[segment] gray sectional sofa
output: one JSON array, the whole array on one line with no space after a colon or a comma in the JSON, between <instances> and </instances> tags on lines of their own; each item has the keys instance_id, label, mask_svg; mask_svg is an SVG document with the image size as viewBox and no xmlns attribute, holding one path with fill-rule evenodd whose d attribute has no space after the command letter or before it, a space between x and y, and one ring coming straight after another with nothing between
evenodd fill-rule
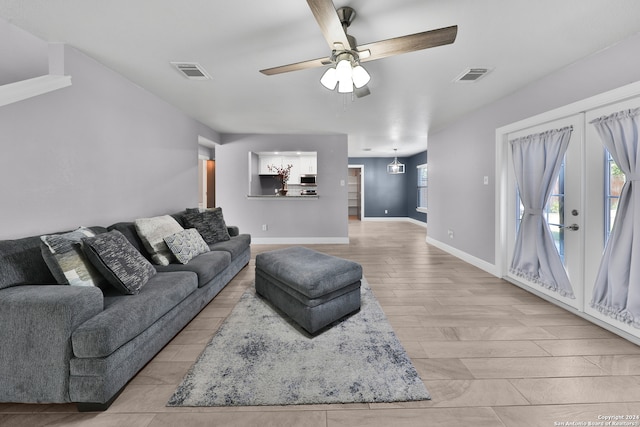
<instances>
[{"instance_id":1,"label":"gray sectional sofa","mask_svg":"<svg viewBox=\"0 0 640 427\"><path fill-rule=\"evenodd\" d=\"M250 234L240 234L237 227L227 227L230 239L209 245L210 251L198 255L184 264L154 265L155 272L138 292L127 296L112 286L81 286L59 285L43 258L41 236L0 241L0 402L51 403L76 402L80 410L105 410L131 378L213 299L250 260ZM145 247L133 222L120 222L107 227L89 227L98 237L116 229L148 260L152 257ZM185 211L171 216L184 227Z\"/></svg>"}]
</instances>

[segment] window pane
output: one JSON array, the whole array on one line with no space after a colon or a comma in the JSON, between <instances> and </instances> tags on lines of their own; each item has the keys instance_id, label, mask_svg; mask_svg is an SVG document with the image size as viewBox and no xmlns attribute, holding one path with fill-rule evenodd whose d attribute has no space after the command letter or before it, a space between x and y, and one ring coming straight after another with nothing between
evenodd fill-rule
<instances>
[{"instance_id":1,"label":"window pane","mask_svg":"<svg viewBox=\"0 0 640 427\"><path fill-rule=\"evenodd\" d=\"M420 166L422 167L418 167L418 181L417 185L420 187L427 186L427 167L425 166Z\"/></svg>"},{"instance_id":2,"label":"window pane","mask_svg":"<svg viewBox=\"0 0 640 427\"><path fill-rule=\"evenodd\" d=\"M556 194L551 196L546 206L545 211L547 222L551 225L561 225L562 223L560 213L561 213L564 197L564 195Z\"/></svg>"},{"instance_id":3,"label":"window pane","mask_svg":"<svg viewBox=\"0 0 640 427\"><path fill-rule=\"evenodd\" d=\"M418 208L427 208L428 181L427 172L427 165L422 165L417 167L417 200Z\"/></svg>"},{"instance_id":4,"label":"window pane","mask_svg":"<svg viewBox=\"0 0 640 427\"><path fill-rule=\"evenodd\" d=\"M427 206L427 191L428 191L427 187L423 187L418 189L418 207L422 207L426 208Z\"/></svg>"},{"instance_id":5,"label":"window pane","mask_svg":"<svg viewBox=\"0 0 640 427\"><path fill-rule=\"evenodd\" d=\"M557 250L564 263L564 231L560 225L554 225L550 224L550 228L553 239Z\"/></svg>"},{"instance_id":6,"label":"window pane","mask_svg":"<svg viewBox=\"0 0 640 427\"><path fill-rule=\"evenodd\" d=\"M555 245L564 264L564 203L565 161L563 158L563 162L559 171L559 175L555 183L553 184L551 194L545 207L543 215L549 225ZM522 203L518 192L516 197L516 230L519 228L524 210L524 207Z\"/></svg>"},{"instance_id":7,"label":"window pane","mask_svg":"<svg viewBox=\"0 0 640 427\"><path fill-rule=\"evenodd\" d=\"M606 167L608 172L605 176L606 183L605 184L605 207L605 242L607 241L614 224L619 199L622 188L626 180L624 173L620 169L615 162L608 151L606 151Z\"/></svg>"}]
</instances>

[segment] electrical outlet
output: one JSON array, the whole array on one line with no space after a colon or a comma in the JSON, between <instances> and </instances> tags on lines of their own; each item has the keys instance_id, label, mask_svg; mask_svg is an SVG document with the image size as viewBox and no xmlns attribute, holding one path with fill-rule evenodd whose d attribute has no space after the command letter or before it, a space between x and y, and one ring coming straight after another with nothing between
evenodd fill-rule
<instances>
[{"instance_id":1,"label":"electrical outlet","mask_svg":"<svg viewBox=\"0 0 640 427\"><path fill-rule=\"evenodd\" d=\"M484 185L488 185L489 183L489 178L488 176L484 176L483 179L483 183Z\"/></svg>"},{"instance_id":2,"label":"electrical outlet","mask_svg":"<svg viewBox=\"0 0 640 427\"><path fill-rule=\"evenodd\" d=\"M448 231L448 237L451 239L455 238L454 237L454 231L450 229Z\"/></svg>"},{"instance_id":3,"label":"electrical outlet","mask_svg":"<svg viewBox=\"0 0 640 427\"><path fill-rule=\"evenodd\" d=\"M262 231L267 231L268 229L268 225L266 224L262 224Z\"/></svg>"},{"instance_id":4,"label":"electrical outlet","mask_svg":"<svg viewBox=\"0 0 640 427\"><path fill-rule=\"evenodd\" d=\"M384 214L388 214L388 210L386 208L384 211Z\"/></svg>"}]
</instances>

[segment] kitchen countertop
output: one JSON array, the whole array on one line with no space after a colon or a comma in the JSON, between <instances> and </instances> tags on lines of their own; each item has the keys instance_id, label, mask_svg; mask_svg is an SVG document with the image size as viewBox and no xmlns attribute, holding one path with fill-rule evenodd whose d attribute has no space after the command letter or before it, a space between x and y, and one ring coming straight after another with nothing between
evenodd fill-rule
<instances>
[{"instance_id":1,"label":"kitchen countertop","mask_svg":"<svg viewBox=\"0 0 640 427\"><path fill-rule=\"evenodd\" d=\"M248 200L249 199L304 199L317 199L320 197L317 195L307 195L293 194L291 195L287 194L286 196L276 195L247 195Z\"/></svg>"}]
</instances>

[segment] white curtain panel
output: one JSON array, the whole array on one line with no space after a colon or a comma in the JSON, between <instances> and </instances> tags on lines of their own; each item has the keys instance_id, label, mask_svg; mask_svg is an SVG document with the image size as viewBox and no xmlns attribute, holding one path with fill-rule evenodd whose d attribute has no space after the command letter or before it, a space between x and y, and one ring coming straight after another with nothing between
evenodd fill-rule
<instances>
[{"instance_id":1,"label":"white curtain panel","mask_svg":"<svg viewBox=\"0 0 640 427\"><path fill-rule=\"evenodd\" d=\"M625 175L626 182L622 189L618 204L614 225L605 249L592 295L591 306L612 317L640 328L640 159L638 135L640 130L640 108L620 112L591 121L613 159Z\"/></svg>"},{"instance_id":2,"label":"white curtain panel","mask_svg":"<svg viewBox=\"0 0 640 427\"><path fill-rule=\"evenodd\" d=\"M575 298L572 287L554 241L549 227L543 215L544 208L549 198L552 187L558 176L561 165L571 137L572 127L552 130L515 139L511 141L514 169L520 195L524 210L517 237L510 272L529 281L557 292L564 297Z\"/></svg>"}]
</instances>

